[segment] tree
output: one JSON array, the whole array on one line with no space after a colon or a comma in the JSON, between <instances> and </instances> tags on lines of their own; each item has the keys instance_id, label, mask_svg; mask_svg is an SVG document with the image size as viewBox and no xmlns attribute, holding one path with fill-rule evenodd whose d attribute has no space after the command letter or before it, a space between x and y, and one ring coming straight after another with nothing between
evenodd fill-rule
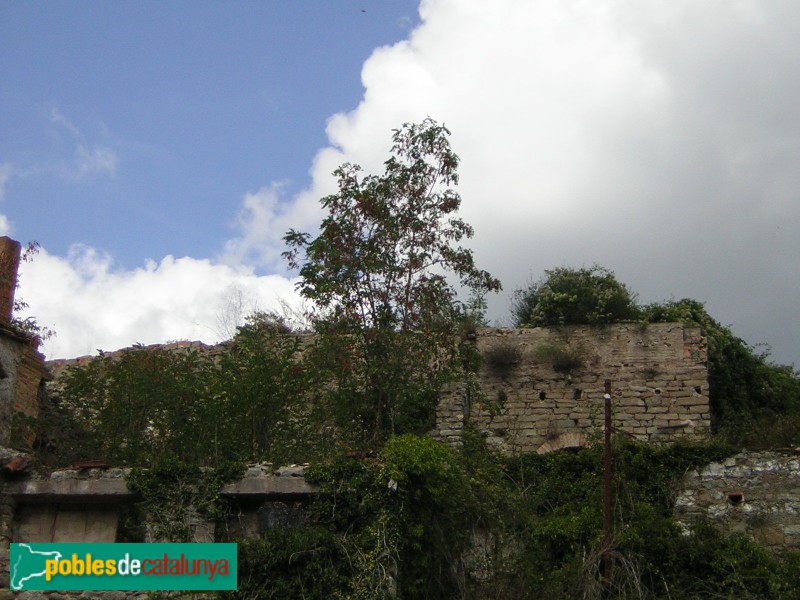
<instances>
[{"instance_id":1,"label":"tree","mask_svg":"<svg viewBox=\"0 0 800 600\"><path fill-rule=\"evenodd\" d=\"M604 324L634 320L640 317L635 294L625 285L617 281L614 273L598 265L588 268L577 269L562 267L545 271L545 277L537 282L515 292L511 311L516 326L553 326L575 324Z\"/></svg>"},{"instance_id":2,"label":"tree","mask_svg":"<svg viewBox=\"0 0 800 600\"><path fill-rule=\"evenodd\" d=\"M462 201L452 187L458 184L458 158L449 145L449 130L429 118L419 124L407 124L394 131L392 151L383 175L363 175L360 166L346 163L333 172L338 179L338 192L320 200L328 214L322 222L317 238L291 229L284 238L289 248L284 254L291 268L300 269L299 292L321 311L316 323L324 342L336 345L330 368L338 382L337 389L348 395L339 404L348 418L368 427L365 418L373 419L375 440L398 428L399 421L427 405L421 412L430 415L433 389L440 385L439 376L454 364L450 355L443 362L441 354L463 309L450 276L455 276L462 286L478 297L501 288L499 281L476 266L471 251L457 244L473 235L473 228L455 215Z\"/></svg>"}]
</instances>

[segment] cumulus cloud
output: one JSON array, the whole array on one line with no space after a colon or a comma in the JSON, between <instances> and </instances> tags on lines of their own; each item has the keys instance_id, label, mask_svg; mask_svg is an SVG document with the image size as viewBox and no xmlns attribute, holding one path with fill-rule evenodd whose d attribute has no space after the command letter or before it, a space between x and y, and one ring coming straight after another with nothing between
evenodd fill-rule
<instances>
[{"instance_id":1,"label":"cumulus cloud","mask_svg":"<svg viewBox=\"0 0 800 600\"><path fill-rule=\"evenodd\" d=\"M770 342L777 360L800 363L796 342L800 335L795 305L800 293L800 235L800 78L800 46L796 43L800 5L792 1L598 0L594 2L507 0L422 0L420 25L402 43L376 49L362 68L363 99L353 111L331 116L326 129L330 145L320 150L310 167L311 186L296 196L287 198L280 184L269 184L245 196L233 224L238 233L222 248L216 262L168 257L133 271L116 271L110 258L84 247L63 259L45 254L28 267L41 288L24 290L37 315L64 333L71 346L53 349L55 355L78 354L132 343L199 336L215 328L225 294L240 288L264 298L294 294L291 280L279 275L256 277L255 272L284 272L282 235L291 228L312 232L320 218L318 199L335 190L331 171L344 161L359 163L369 171L379 171L388 154L390 130L429 115L451 128L453 147L461 157L462 214L477 230L472 246L480 266L500 277L508 291L490 303L490 317L507 324L509 292L554 266L600 264L613 270L646 301L691 297L706 301L711 314L752 343ZM118 163L114 152L87 140L67 119L53 113L76 142L76 172L112 173Z\"/></svg>"},{"instance_id":2,"label":"cumulus cloud","mask_svg":"<svg viewBox=\"0 0 800 600\"><path fill-rule=\"evenodd\" d=\"M800 363L795 341L800 335L795 305L800 289L796 266L800 260L800 168L800 78L800 47L796 42L800 6L790 0L725 2L599 0L595 2L530 2L526 0L422 0L420 25L401 44L377 49L363 67L364 96L357 109L331 117L327 131L331 145L320 152L312 169L314 193L329 179L330 168L346 160L377 170L386 157L390 129L430 115L450 127L454 147L461 157L463 216L476 226L475 251L479 264L501 277L509 291L553 266L603 264L634 288L646 302L687 296L705 301L712 314L750 342L770 342L777 360ZM269 189L247 199L240 226L248 232L247 222L265 224L275 236L309 218L309 200L323 194L313 193L279 203ZM490 303L492 318L507 320L508 293ZM272 241L245 236L259 248Z\"/></svg>"},{"instance_id":3,"label":"cumulus cloud","mask_svg":"<svg viewBox=\"0 0 800 600\"><path fill-rule=\"evenodd\" d=\"M222 263L232 265L244 264L281 271L282 259L280 255L284 249L283 236L289 229L307 227L317 220L320 213L316 201L312 199L313 194L307 191L292 200L284 198L282 192L282 184L277 183L262 188L256 192L246 194L233 225L240 235L227 241L220 257Z\"/></svg>"},{"instance_id":4,"label":"cumulus cloud","mask_svg":"<svg viewBox=\"0 0 800 600\"><path fill-rule=\"evenodd\" d=\"M227 339L246 315L256 310L284 310L284 304L299 305L294 288L294 281L278 275L257 276L251 270L212 263L211 261L168 256L157 262L149 260L144 267L132 270L116 270L111 256L85 246L74 246L66 258L55 256L44 250L31 262L23 265L21 271L21 292L29 307L24 316L34 316L38 323L56 331L56 337L46 342L43 351L49 359L94 354L98 349L112 350L138 343L150 344L174 340L201 340L209 343Z\"/></svg>"}]
</instances>

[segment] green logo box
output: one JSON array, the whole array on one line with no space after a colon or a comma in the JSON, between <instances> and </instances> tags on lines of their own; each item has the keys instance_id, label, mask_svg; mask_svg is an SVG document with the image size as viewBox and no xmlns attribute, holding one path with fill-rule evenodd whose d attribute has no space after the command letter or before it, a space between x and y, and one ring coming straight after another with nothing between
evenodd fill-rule
<instances>
[{"instance_id":1,"label":"green logo box","mask_svg":"<svg viewBox=\"0 0 800 600\"><path fill-rule=\"evenodd\" d=\"M237 586L237 545L232 543L15 543L10 545L10 589L15 590L235 590Z\"/></svg>"}]
</instances>

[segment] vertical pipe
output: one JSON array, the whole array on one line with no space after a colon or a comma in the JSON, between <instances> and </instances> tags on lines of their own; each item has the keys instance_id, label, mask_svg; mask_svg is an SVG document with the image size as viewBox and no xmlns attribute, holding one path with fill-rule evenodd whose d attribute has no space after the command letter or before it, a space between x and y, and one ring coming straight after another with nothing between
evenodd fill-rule
<instances>
[{"instance_id":1,"label":"vertical pipe","mask_svg":"<svg viewBox=\"0 0 800 600\"><path fill-rule=\"evenodd\" d=\"M611 410L611 381L606 379L604 384L605 393L604 398L604 415L605 419L604 430L604 539L602 561L603 586L608 590L611 580L611 549L613 528L612 519L612 477L611 432L612 427Z\"/></svg>"}]
</instances>

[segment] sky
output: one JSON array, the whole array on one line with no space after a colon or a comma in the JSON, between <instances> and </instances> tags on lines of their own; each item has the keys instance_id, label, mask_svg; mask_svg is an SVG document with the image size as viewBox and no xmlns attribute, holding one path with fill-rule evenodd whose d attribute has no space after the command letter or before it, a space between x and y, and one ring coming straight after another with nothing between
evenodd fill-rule
<instances>
[{"instance_id":1,"label":"sky","mask_svg":"<svg viewBox=\"0 0 800 600\"><path fill-rule=\"evenodd\" d=\"M488 301L492 324L510 326L509 304L513 291L541 278L546 268L603 265L648 303L688 297L705 302L711 315L778 363L800 365L800 234L800 4L792 0L421 0L310 0L253 2L24 2L0 0L0 234L42 244L40 254L22 268L19 296L30 305L26 313L58 333L42 347L48 358L78 356L127 346L187 339L214 342L229 337L247 312L297 306L296 277L281 258L283 234L290 228L314 232L322 217L318 199L336 190L332 170L347 161L379 174L388 155L392 128L430 116L448 127L460 163L461 216L476 228L471 244L478 265L501 279L505 290Z\"/></svg>"}]
</instances>

